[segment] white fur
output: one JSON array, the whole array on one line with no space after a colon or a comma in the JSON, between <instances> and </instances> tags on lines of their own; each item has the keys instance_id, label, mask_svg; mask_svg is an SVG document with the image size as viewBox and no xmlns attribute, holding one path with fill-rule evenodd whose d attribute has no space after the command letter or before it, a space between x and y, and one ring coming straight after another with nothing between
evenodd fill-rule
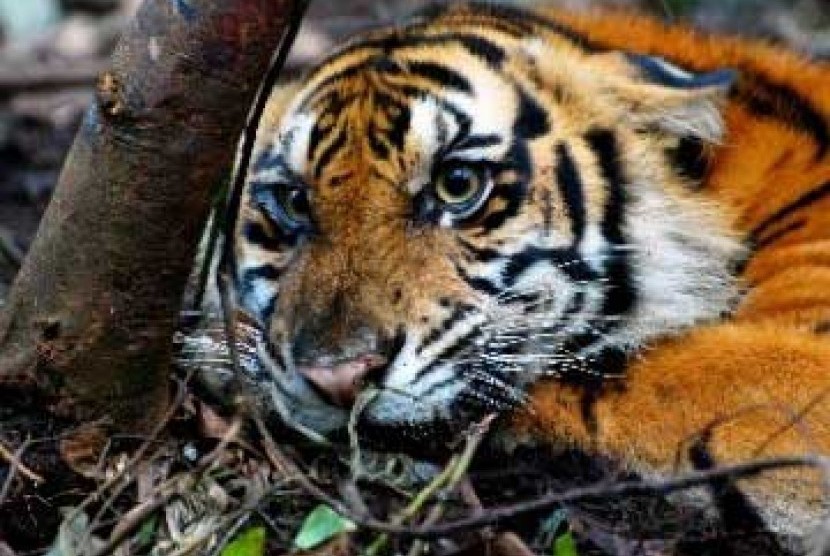
<instances>
[{"instance_id":1,"label":"white fur","mask_svg":"<svg viewBox=\"0 0 830 556\"><path fill-rule=\"evenodd\" d=\"M279 138L291 137L291 149L286 153L286 160L292 171L298 175L304 174L309 146L311 133L316 121L316 116L309 113L300 113L288 118L283 124L279 133Z\"/></svg>"},{"instance_id":2,"label":"white fur","mask_svg":"<svg viewBox=\"0 0 830 556\"><path fill-rule=\"evenodd\" d=\"M745 249L733 234L724 229L718 209L700 199L684 199L671 196L654 184L632 183L628 189L631 199L626 217L625 232L630 244L630 262L639 299L635 312L602 343L596 349L611 343L634 350L656 337L668 335L701 322L715 320L734 306L739 296L739 289L732 271L734 262L743 257Z\"/></svg>"}]
</instances>

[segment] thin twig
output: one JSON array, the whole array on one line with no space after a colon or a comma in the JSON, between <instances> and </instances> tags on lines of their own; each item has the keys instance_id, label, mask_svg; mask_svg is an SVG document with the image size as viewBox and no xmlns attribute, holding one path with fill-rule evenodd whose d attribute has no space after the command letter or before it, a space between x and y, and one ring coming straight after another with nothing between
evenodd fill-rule
<instances>
[{"instance_id":1,"label":"thin twig","mask_svg":"<svg viewBox=\"0 0 830 556\"><path fill-rule=\"evenodd\" d=\"M457 488L465 476L475 454L491 424L495 420L495 415L490 415L473 427L466 439L465 447L451 473L444 489L445 493L450 493ZM430 509L429 513L423 522L421 526L429 526L438 522L443 516L446 508L444 504L440 502ZM424 542L420 538L413 543L407 556L417 556L423 552Z\"/></svg>"},{"instance_id":2,"label":"thin twig","mask_svg":"<svg viewBox=\"0 0 830 556\"><path fill-rule=\"evenodd\" d=\"M0 254L4 255L14 267L15 270L19 269L22 264L25 255L24 251L17 246L12 233L8 230L4 228L0 228Z\"/></svg>"},{"instance_id":3,"label":"thin twig","mask_svg":"<svg viewBox=\"0 0 830 556\"><path fill-rule=\"evenodd\" d=\"M293 3L287 28L280 44L261 84L253 106L249 113L230 186L223 221L225 228L225 239L218 267L217 280L220 296L226 342L233 372L230 386L237 405L246 405L249 401L247 396L243 395L243 377L236 341L236 308L230 295L232 254L233 241L231 240L241 199L242 192L255 145L257 130L272 90L276 84L297 34L310 0L298 0ZM240 407L243 412L251 408Z\"/></svg>"},{"instance_id":4,"label":"thin twig","mask_svg":"<svg viewBox=\"0 0 830 556\"><path fill-rule=\"evenodd\" d=\"M235 170L229 191L225 222L228 230L232 230L235 223L244 184L256 141L257 132L261 118L265 111L269 97L277 82L298 32L303 18L309 4L311 0L297 0L293 4L287 28L273 60L265 75L247 121L244 131ZM229 262L230 242L226 242L222 263L223 269Z\"/></svg>"},{"instance_id":5,"label":"thin twig","mask_svg":"<svg viewBox=\"0 0 830 556\"><path fill-rule=\"evenodd\" d=\"M675 451L673 469L679 471L685 458L685 452L692 446L704 440L712 435L719 428L736 422L740 419L754 413L773 411L788 418L788 422L783 425L769 436L751 453L747 457L760 458L767 445L780 435L791 429L795 429L805 441L810 444L810 452L820 453L820 449L808 431L804 429L803 417L808 413L830 393L830 388L821 392L804 406L796 411L791 405L776 403L759 403L742 406L731 412L711 420L701 428L681 439Z\"/></svg>"},{"instance_id":6,"label":"thin twig","mask_svg":"<svg viewBox=\"0 0 830 556\"><path fill-rule=\"evenodd\" d=\"M4 451L3 457L9 461L9 470L0 492L0 506L4 503L8 496L16 477L17 469L25 474L30 472L32 476L26 475L35 482L43 482L43 480L40 476L29 470L26 466L22 464L22 458L25 452L32 443L28 437L15 452L9 457L9 452L0 442L0 450ZM34 480L39 478L39 481Z\"/></svg>"},{"instance_id":7,"label":"thin twig","mask_svg":"<svg viewBox=\"0 0 830 556\"><path fill-rule=\"evenodd\" d=\"M830 387L820 392L815 396L806 404L794 413L791 413L789 421L772 433L757 447L753 453L753 457L760 457L765 450L782 435L795 428L799 428L806 416L821 403L827 400L830 395ZM815 440L811 437L806 439L812 441L812 444L816 444Z\"/></svg>"},{"instance_id":8,"label":"thin twig","mask_svg":"<svg viewBox=\"0 0 830 556\"><path fill-rule=\"evenodd\" d=\"M197 311L201 311L204 300L217 246L220 238L223 225L221 208L223 204L221 200L214 201L214 206L212 210L212 216L209 223L209 231L197 279L196 289L192 303L192 310Z\"/></svg>"},{"instance_id":9,"label":"thin twig","mask_svg":"<svg viewBox=\"0 0 830 556\"><path fill-rule=\"evenodd\" d=\"M287 28L281 42L261 84L253 106L249 114L242 138L242 142L229 189L223 222L225 226L225 238L217 274L225 326L225 331L232 367L236 376L234 386L239 387L241 372L236 344L235 326L236 322L235 309L230 297L232 250L233 243L231 239L241 201L242 192L255 145L258 127L267 105L270 94L275 85L284 66L299 29L310 0L297 0L293 4Z\"/></svg>"},{"instance_id":10,"label":"thin twig","mask_svg":"<svg viewBox=\"0 0 830 556\"><path fill-rule=\"evenodd\" d=\"M8 462L10 466L10 474L14 470L19 470L19 472L30 480L36 483L44 483L44 478L27 467L21 460L21 449L25 450L28 446L28 441L26 441L15 452L12 452L0 441L0 456Z\"/></svg>"}]
</instances>

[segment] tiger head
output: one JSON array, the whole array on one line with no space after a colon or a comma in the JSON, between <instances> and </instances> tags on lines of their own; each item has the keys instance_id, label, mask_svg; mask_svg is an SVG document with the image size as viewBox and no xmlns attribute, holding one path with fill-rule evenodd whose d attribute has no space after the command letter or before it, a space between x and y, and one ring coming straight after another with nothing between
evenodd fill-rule
<instances>
[{"instance_id":1,"label":"tiger head","mask_svg":"<svg viewBox=\"0 0 830 556\"><path fill-rule=\"evenodd\" d=\"M263 331L258 356L274 406L288 424L323 436L346 427L358 394L372 388L357 418L358 431L414 443L434 441L467 426L474 419L522 406L532 383L543 378L588 382L621 373L629 355L650 340L721 315L734 300L736 289L730 267L741 250L720 213L693 190L694 183L676 163L676 153L692 144L701 157L723 136L719 106L734 77L729 71L694 74L661 59L589 48L539 19L516 20L458 9L399 28L375 32L347 45L300 81L274 90L260 130L233 236L234 282L238 302Z\"/></svg>"}]
</instances>

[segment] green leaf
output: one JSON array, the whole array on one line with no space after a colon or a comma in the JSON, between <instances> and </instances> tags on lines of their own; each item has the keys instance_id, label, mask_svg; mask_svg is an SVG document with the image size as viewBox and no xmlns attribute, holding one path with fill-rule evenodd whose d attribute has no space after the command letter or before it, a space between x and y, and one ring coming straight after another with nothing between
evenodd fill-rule
<instances>
[{"instance_id":1,"label":"green leaf","mask_svg":"<svg viewBox=\"0 0 830 556\"><path fill-rule=\"evenodd\" d=\"M260 556L264 555L266 536L266 530L262 527L252 527L242 532L233 539L221 552L221 556Z\"/></svg>"},{"instance_id":2,"label":"green leaf","mask_svg":"<svg viewBox=\"0 0 830 556\"><path fill-rule=\"evenodd\" d=\"M152 544L156 537L158 524L158 519L154 514L143 522L138 532L136 539L137 544L143 547Z\"/></svg>"},{"instance_id":3,"label":"green leaf","mask_svg":"<svg viewBox=\"0 0 830 556\"><path fill-rule=\"evenodd\" d=\"M351 521L342 517L329 507L321 504L309 514L304 521L294 541L294 545L301 550L307 550L312 549L330 540L340 534L355 531L357 526Z\"/></svg>"},{"instance_id":4,"label":"green leaf","mask_svg":"<svg viewBox=\"0 0 830 556\"><path fill-rule=\"evenodd\" d=\"M553 556L578 556L576 544L572 535L569 531L556 538L553 547Z\"/></svg>"}]
</instances>

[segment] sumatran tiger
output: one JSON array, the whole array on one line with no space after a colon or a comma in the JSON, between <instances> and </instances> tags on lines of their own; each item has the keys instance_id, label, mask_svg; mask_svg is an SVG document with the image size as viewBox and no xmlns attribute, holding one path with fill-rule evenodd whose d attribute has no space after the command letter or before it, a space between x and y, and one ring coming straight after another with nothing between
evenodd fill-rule
<instances>
[{"instance_id":1,"label":"sumatran tiger","mask_svg":"<svg viewBox=\"0 0 830 556\"><path fill-rule=\"evenodd\" d=\"M374 31L346 44L308 74L273 91L257 139L231 241L234 297L260 335L254 380L285 423L318 437L335 437L347 427L356 398L372 389L356 418L358 438L386 449L439 447L486 414L499 413L498 438L597 453L648 477L779 456L830 451L830 67L766 44L709 35L621 12L528 12L490 5L466 4L429 10L403 26ZM781 529L797 518L821 516L824 506L819 474L803 470L770 473L745 486L750 500Z\"/></svg>"}]
</instances>

